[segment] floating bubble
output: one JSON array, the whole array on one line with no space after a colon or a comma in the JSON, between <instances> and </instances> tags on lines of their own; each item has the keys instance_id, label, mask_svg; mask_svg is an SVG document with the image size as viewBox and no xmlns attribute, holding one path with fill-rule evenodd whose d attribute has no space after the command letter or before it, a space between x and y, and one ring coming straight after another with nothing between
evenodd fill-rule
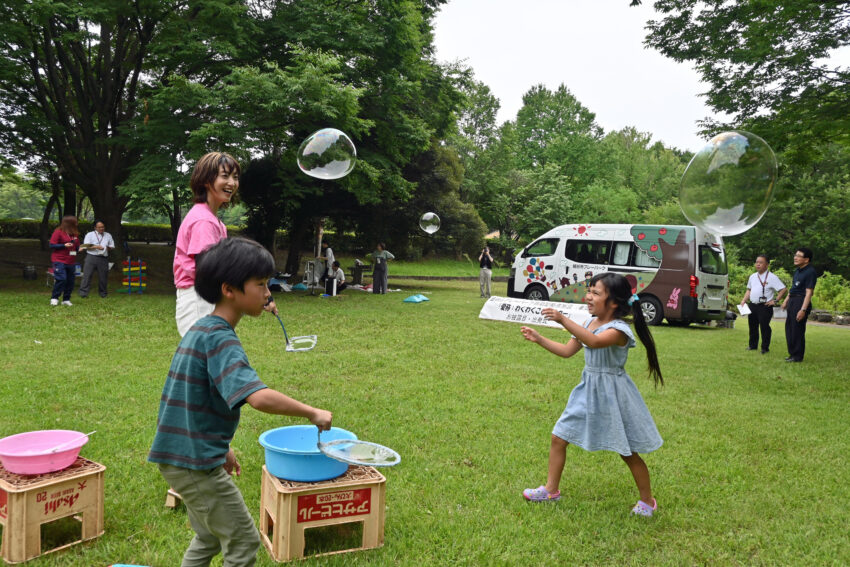
<instances>
[{"instance_id":1,"label":"floating bubble","mask_svg":"<svg viewBox=\"0 0 850 567\"><path fill-rule=\"evenodd\" d=\"M302 172L316 178L329 180L342 178L352 171L356 162L356 149L350 138L342 131L332 128L326 128L317 131L306 138L299 147L297 155L297 163Z\"/></svg>"},{"instance_id":2,"label":"floating bubble","mask_svg":"<svg viewBox=\"0 0 850 567\"><path fill-rule=\"evenodd\" d=\"M693 157L682 178L679 196L680 207L685 216L692 224L716 235L725 236L740 234L751 228L762 218L772 200L777 172L777 163L773 151L762 138L744 131L730 131L717 135Z\"/></svg>"},{"instance_id":3,"label":"floating bubble","mask_svg":"<svg viewBox=\"0 0 850 567\"><path fill-rule=\"evenodd\" d=\"M419 223L421 229L429 234L432 234L439 230L441 222L439 216L435 213L431 212L427 212L421 216Z\"/></svg>"}]
</instances>

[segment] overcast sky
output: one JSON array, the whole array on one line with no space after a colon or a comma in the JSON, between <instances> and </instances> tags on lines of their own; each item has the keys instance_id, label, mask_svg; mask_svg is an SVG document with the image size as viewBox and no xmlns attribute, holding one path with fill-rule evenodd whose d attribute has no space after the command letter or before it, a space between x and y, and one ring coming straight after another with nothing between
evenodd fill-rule
<instances>
[{"instance_id":1,"label":"overcast sky","mask_svg":"<svg viewBox=\"0 0 850 567\"><path fill-rule=\"evenodd\" d=\"M438 59L445 62L463 58L475 72L476 79L488 85L500 102L499 122L514 119L522 104L522 95L534 85L541 83L553 91L563 82L583 106L596 114L596 121L607 132L631 125L669 146L696 152L706 143L696 135L696 121L712 114L699 94L707 89L689 64L679 64L643 46L645 21L658 17L652 8L652 0L645 0L641 6L629 7L630 0L449 0L435 19L435 43Z\"/></svg>"}]
</instances>

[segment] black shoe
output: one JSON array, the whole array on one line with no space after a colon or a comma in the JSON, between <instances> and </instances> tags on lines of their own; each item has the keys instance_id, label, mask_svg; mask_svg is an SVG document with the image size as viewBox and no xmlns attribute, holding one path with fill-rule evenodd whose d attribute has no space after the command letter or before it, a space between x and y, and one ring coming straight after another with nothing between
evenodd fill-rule
<instances>
[{"instance_id":1,"label":"black shoe","mask_svg":"<svg viewBox=\"0 0 850 567\"><path fill-rule=\"evenodd\" d=\"M803 361L800 359L795 358L791 357L789 357L784 360L787 362L798 363Z\"/></svg>"},{"instance_id":2,"label":"black shoe","mask_svg":"<svg viewBox=\"0 0 850 567\"><path fill-rule=\"evenodd\" d=\"M755 347L747 347L747 351L757 350L757 348Z\"/></svg>"},{"instance_id":3,"label":"black shoe","mask_svg":"<svg viewBox=\"0 0 850 567\"><path fill-rule=\"evenodd\" d=\"M761 349L761 354L763 355L768 353L769 351L769 349L763 349L762 351Z\"/></svg>"}]
</instances>

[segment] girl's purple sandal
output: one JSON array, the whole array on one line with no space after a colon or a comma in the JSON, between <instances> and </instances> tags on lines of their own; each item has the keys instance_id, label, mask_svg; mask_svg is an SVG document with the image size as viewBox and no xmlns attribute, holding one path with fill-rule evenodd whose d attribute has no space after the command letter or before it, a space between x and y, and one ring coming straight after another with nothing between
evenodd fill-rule
<instances>
[{"instance_id":1,"label":"girl's purple sandal","mask_svg":"<svg viewBox=\"0 0 850 567\"><path fill-rule=\"evenodd\" d=\"M552 502L560 500L560 491L550 493L545 489L545 485L541 485L540 487L532 489L525 489L523 492L523 497L527 500L533 502Z\"/></svg>"},{"instance_id":2,"label":"girl's purple sandal","mask_svg":"<svg viewBox=\"0 0 850 567\"><path fill-rule=\"evenodd\" d=\"M647 517L652 517L655 510L657 510L657 502L653 497L651 506L648 504L640 500L636 504L631 511L631 515L637 515Z\"/></svg>"}]
</instances>

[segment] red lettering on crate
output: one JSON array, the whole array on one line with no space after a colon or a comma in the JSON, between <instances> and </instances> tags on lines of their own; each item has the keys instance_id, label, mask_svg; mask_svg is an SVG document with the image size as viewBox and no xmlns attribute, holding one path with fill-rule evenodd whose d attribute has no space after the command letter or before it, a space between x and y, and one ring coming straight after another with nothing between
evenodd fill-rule
<instances>
[{"instance_id":1,"label":"red lettering on crate","mask_svg":"<svg viewBox=\"0 0 850 567\"><path fill-rule=\"evenodd\" d=\"M7 495L6 490L0 489L0 517L7 518Z\"/></svg>"},{"instance_id":2,"label":"red lettering on crate","mask_svg":"<svg viewBox=\"0 0 850 567\"><path fill-rule=\"evenodd\" d=\"M44 512L44 516L54 512L64 506L71 508L81 495L77 494L62 496L51 500L45 503Z\"/></svg>"},{"instance_id":3,"label":"red lettering on crate","mask_svg":"<svg viewBox=\"0 0 850 567\"><path fill-rule=\"evenodd\" d=\"M352 516L370 514L370 503L371 489L365 488L320 494L304 495L298 497L297 523L300 523Z\"/></svg>"}]
</instances>

